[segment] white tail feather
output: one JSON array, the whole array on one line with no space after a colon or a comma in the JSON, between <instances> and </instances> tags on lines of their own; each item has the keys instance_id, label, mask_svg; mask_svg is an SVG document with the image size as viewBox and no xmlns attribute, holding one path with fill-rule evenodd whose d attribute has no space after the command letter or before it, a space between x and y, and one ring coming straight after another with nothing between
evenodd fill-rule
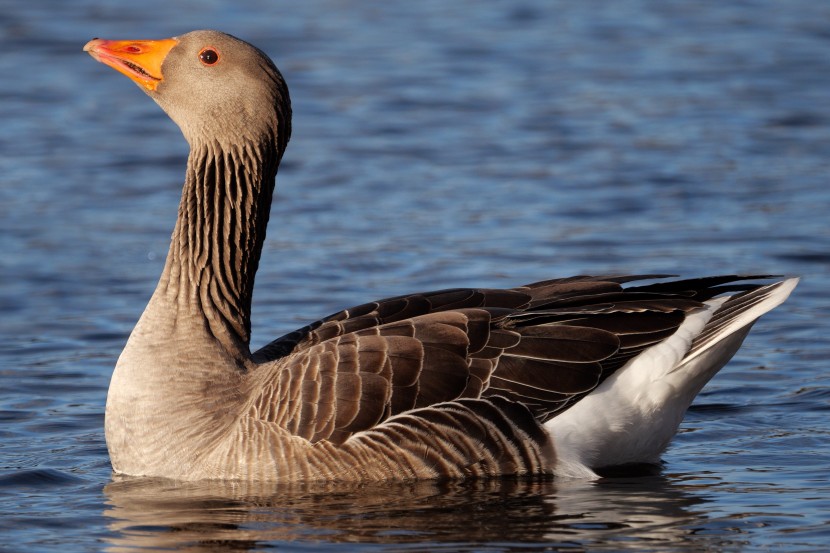
<instances>
[{"instance_id":1,"label":"white tail feather","mask_svg":"<svg viewBox=\"0 0 830 553\"><path fill-rule=\"evenodd\" d=\"M706 307L690 315L672 336L646 350L610 377L586 397L545 425L553 437L557 455L556 475L565 477L596 478L595 469L631 463L656 463L676 432L689 406L701 389L729 360L739 348L756 319L785 301L798 282L796 277L752 291L742 298L738 296L716 298L706 302ZM737 297L735 310L730 310L730 301ZM705 339L694 341L703 334Z\"/></svg>"}]
</instances>

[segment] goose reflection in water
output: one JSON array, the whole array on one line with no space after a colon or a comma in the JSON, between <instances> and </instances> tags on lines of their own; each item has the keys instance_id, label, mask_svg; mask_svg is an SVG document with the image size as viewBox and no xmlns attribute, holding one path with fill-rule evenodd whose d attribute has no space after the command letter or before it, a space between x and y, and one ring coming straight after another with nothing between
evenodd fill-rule
<instances>
[{"instance_id":1,"label":"goose reflection in water","mask_svg":"<svg viewBox=\"0 0 830 553\"><path fill-rule=\"evenodd\" d=\"M597 482L507 479L461 482L376 483L365 485L287 485L232 482L178 482L160 479L119 477L104 488L109 506L104 515L111 519L108 551L165 550L249 551L286 545L317 544L321 550L340 542L404 547L427 546L431 549L478 550L482 545L498 543L500 551L525 550L529 544L543 545L547 550L602 549L647 549L700 551L723 544L729 536L694 533L705 517L700 494L659 475L636 478L613 478Z\"/></svg>"}]
</instances>

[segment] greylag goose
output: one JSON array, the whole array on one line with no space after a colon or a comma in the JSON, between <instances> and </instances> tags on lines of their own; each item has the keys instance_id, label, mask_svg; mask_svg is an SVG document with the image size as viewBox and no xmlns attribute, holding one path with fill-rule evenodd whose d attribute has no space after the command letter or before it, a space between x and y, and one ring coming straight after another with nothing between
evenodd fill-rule
<instances>
[{"instance_id":1,"label":"greylag goose","mask_svg":"<svg viewBox=\"0 0 830 553\"><path fill-rule=\"evenodd\" d=\"M323 318L251 352L249 345L252 288L265 236L277 170L291 133L291 107L285 80L268 56L248 43L218 31L196 31L175 38L153 41L91 40L83 50L136 82L180 126L190 148L178 217L161 279L116 364L106 403L106 440L115 473L183 479L231 479L284 482L488 477L502 475L551 475L594 479L606 468L635 463L657 464L696 394L736 352L755 320L784 301L798 282L795 278L779 280L758 276L721 276L682 280L657 275L560 278L507 289L451 289L406 295L367 303Z\"/></svg>"}]
</instances>

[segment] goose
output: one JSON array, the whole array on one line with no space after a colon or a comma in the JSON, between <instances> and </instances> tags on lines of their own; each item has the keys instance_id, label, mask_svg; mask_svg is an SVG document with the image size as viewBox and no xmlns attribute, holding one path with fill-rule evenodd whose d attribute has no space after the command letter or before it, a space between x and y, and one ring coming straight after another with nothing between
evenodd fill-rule
<instances>
[{"instance_id":1,"label":"goose","mask_svg":"<svg viewBox=\"0 0 830 553\"><path fill-rule=\"evenodd\" d=\"M331 315L250 351L251 293L265 237L277 171L291 134L291 105L285 79L267 55L249 43L219 31L201 30L162 40L92 40L83 48L95 59L126 75L159 105L180 128L190 147L178 216L161 278L115 365L106 401L105 435L114 473L186 480L231 480L297 483L480 478L504 476L598 478L610 468L635 464L657 465L695 396L737 351L756 319L788 298L799 279L749 274L682 279L665 275L578 276L548 280L507 289L445 289L372 301Z\"/></svg>"}]
</instances>

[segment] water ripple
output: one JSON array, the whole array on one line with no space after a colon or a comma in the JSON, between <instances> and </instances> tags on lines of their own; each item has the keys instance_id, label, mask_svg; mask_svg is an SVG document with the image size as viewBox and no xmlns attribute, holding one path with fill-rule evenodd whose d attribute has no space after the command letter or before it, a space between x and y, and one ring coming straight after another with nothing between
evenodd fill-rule
<instances>
[{"instance_id":1,"label":"water ripple","mask_svg":"<svg viewBox=\"0 0 830 553\"><path fill-rule=\"evenodd\" d=\"M660 473L640 478L614 477L592 485L562 482L435 483L354 489L299 490L112 480L103 432L104 404L111 370L161 271L179 199L186 144L168 118L131 83L90 60L80 47L92 36L161 37L183 33L181 3L150 0L138 3L45 0L9 3L0 13L0 74L13 77L0 80L0 391L0 548L20 551L336 549L415 551L601 550L618 551L823 550L828 542L830 433L827 429L830 289L830 186L830 58L827 54L830 7L823 2L758 0L748 3L646 3L642 1L479 3L432 0L365 4L310 0L279 11L267 0L204 3L188 13L187 26L224 29L253 41L275 57L291 87L296 128L282 167L254 300L254 344L259 344L346 306L416 290L471 285L506 286L577 273L659 272L686 275L739 271L802 275L804 279L789 301L757 324L737 357L704 389L664 458Z\"/></svg>"}]
</instances>

